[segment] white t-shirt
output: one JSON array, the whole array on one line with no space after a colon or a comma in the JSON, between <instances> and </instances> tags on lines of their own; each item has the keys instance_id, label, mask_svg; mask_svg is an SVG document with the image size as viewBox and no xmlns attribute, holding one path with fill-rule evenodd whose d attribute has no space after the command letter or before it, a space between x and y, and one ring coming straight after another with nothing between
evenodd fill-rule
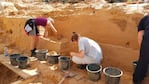
<instances>
[{"instance_id":1,"label":"white t-shirt","mask_svg":"<svg viewBox=\"0 0 149 84\"><path fill-rule=\"evenodd\" d=\"M101 60L103 58L102 53L102 51L99 45L97 44L99 43L97 43L93 40L86 37L80 37L78 43L79 51L83 50L85 54L85 56L89 56L90 57L97 61Z\"/></svg>"}]
</instances>

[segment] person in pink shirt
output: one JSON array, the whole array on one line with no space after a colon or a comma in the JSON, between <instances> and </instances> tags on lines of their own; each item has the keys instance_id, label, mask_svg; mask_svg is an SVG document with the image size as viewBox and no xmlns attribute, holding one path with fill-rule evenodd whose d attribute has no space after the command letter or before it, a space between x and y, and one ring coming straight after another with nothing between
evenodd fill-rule
<instances>
[{"instance_id":1,"label":"person in pink shirt","mask_svg":"<svg viewBox=\"0 0 149 84\"><path fill-rule=\"evenodd\" d=\"M32 36L33 40L31 46L31 56L34 56L36 54L35 51L37 47L39 40L39 32L38 27L41 26L45 28L44 37L47 37L48 36L48 32L47 29L50 28L56 35L57 33L57 31L53 24L54 22L55 21L51 18L39 17L35 18L32 18L27 20L25 24L24 29L27 34L27 35Z\"/></svg>"}]
</instances>

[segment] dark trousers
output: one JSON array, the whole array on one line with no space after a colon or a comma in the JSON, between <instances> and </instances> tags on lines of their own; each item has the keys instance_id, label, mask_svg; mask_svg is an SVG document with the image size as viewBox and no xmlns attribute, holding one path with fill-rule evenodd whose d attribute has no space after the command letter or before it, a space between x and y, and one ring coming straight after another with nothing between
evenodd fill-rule
<instances>
[{"instance_id":1,"label":"dark trousers","mask_svg":"<svg viewBox=\"0 0 149 84\"><path fill-rule=\"evenodd\" d=\"M147 32L147 29L145 33L144 31L144 34L142 42L140 48L140 56L135 70L133 76L133 80L134 84L141 84L141 83L144 79L146 75L149 63L149 29Z\"/></svg>"},{"instance_id":2,"label":"dark trousers","mask_svg":"<svg viewBox=\"0 0 149 84\"><path fill-rule=\"evenodd\" d=\"M135 71L133 75L133 80L134 84L141 84L142 80L144 80L144 78L145 78L148 66L148 62L145 61L146 59L142 57L140 57L140 59L138 61Z\"/></svg>"}]
</instances>

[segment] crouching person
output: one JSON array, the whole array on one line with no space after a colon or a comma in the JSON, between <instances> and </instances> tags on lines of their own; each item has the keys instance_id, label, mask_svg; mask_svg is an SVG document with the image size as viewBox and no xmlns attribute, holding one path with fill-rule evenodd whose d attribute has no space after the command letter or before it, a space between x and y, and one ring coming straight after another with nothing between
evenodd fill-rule
<instances>
[{"instance_id":1,"label":"crouching person","mask_svg":"<svg viewBox=\"0 0 149 84\"><path fill-rule=\"evenodd\" d=\"M77 44L79 49L78 50L80 51L76 52L70 52L70 54L72 57L72 61L77 64L77 67L81 69L85 69L87 64L95 63L100 64L103 57L102 55L102 51L100 46L95 41L91 39L86 37L82 37L78 34L75 32L73 32L73 34L71 38L72 42L75 44Z\"/></svg>"}]
</instances>

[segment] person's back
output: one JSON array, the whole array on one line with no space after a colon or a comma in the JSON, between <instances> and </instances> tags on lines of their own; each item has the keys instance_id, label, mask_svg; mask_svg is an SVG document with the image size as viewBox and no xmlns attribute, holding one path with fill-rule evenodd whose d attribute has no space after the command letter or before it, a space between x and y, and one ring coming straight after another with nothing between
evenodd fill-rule
<instances>
[{"instance_id":1,"label":"person's back","mask_svg":"<svg viewBox=\"0 0 149 84\"><path fill-rule=\"evenodd\" d=\"M47 18L41 17L36 18L34 19L37 26L46 26L47 24Z\"/></svg>"},{"instance_id":2,"label":"person's back","mask_svg":"<svg viewBox=\"0 0 149 84\"><path fill-rule=\"evenodd\" d=\"M98 43L91 39L86 37L80 37L79 43L78 44L79 48L79 52L80 50L84 50L85 55L91 57L95 60L96 60L96 63L99 63L102 58L103 58L102 53L102 51L99 45L98 44Z\"/></svg>"}]
</instances>

